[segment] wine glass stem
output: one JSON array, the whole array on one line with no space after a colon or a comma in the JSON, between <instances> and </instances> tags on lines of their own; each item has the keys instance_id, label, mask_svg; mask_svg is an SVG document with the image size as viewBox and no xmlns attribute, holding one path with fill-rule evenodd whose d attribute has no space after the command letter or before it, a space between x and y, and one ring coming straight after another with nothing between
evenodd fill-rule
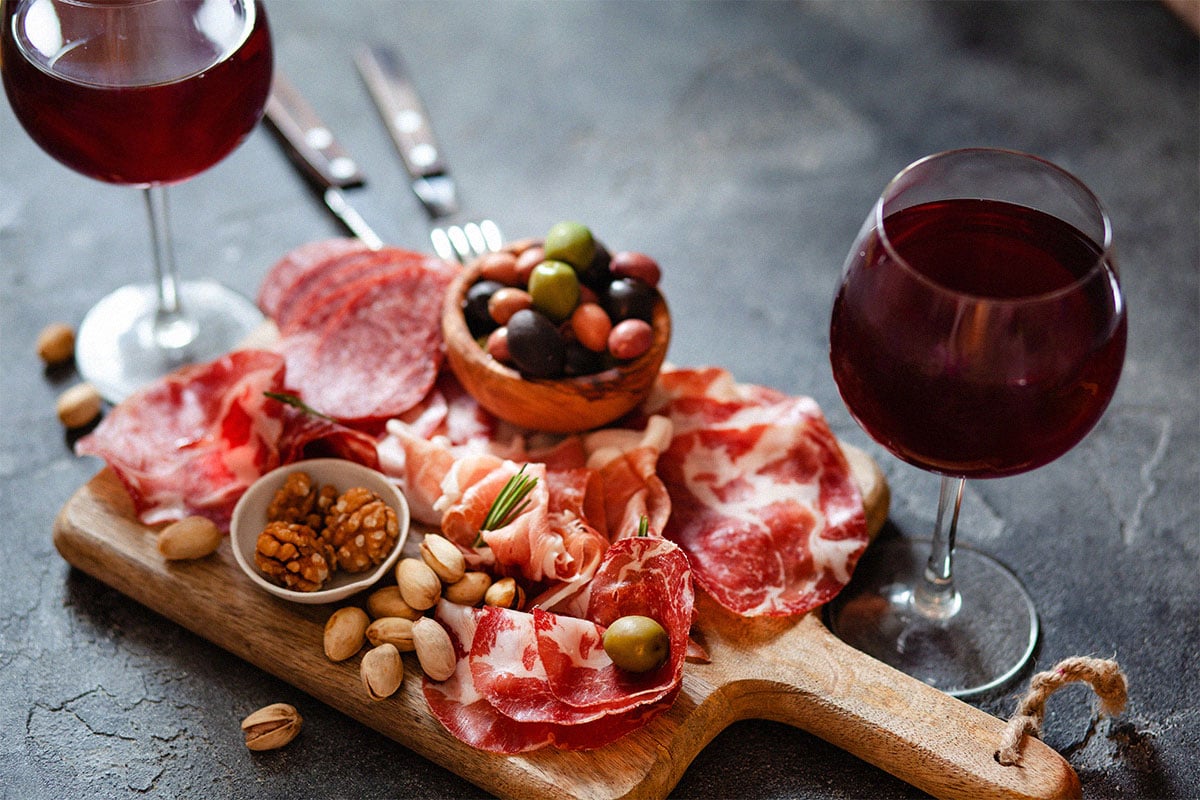
<instances>
[{"instance_id":1,"label":"wine glass stem","mask_svg":"<svg viewBox=\"0 0 1200 800\"><path fill-rule=\"evenodd\" d=\"M914 609L925 617L933 619L947 619L955 615L961 606L961 597L954 584L952 566L957 525L965 483L965 478L942 477L938 508L932 540L930 555L921 580L913 591L911 602Z\"/></svg>"},{"instance_id":2,"label":"wine glass stem","mask_svg":"<svg viewBox=\"0 0 1200 800\"><path fill-rule=\"evenodd\" d=\"M166 186L154 185L145 188L144 193L152 242L157 303L152 332L154 343L158 348L177 355L181 360L186 358L186 347L197 337L196 323L186 314L181 301L169 220Z\"/></svg>"}]
</instances>

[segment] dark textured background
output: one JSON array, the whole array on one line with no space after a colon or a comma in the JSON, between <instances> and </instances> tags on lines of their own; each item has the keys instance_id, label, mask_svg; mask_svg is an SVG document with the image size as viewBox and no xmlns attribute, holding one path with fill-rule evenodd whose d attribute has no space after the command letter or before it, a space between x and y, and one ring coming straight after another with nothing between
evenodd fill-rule
<instances>
[{"instance_id":1,"label":"dark textured background","mask_svg":"<svg viewBox=\"0 0 1200 800\"><path fill-rule=\"evenodd\" d=\"M371 184L354 197L388 240L423 248L425 223L349 59L359 41L378 38L399 45L411 64L469 204L494 216L510 236L536 235L561 218L583 219L609 244L652 252L662 261L676 326L672 361L730 367L739 378L817 397L838 434L878 455L895 490L890 535L923 535L931 523L937 481L898 464L865 440L838 401L827 363L827 313L841 261L870 204L890 176L920 155L960 145L998 145L1031 151L1061 164L1091 185L1111 210L1130 313L1129 361L1114 403L1092 435L1062 460L1026 476L969 485L962 540L1001 557L1029 584L1044 622L1039 665L1079 653L1118 658L1132 686L1127 713L1092 727L1089 692L1077 686L1052 699L1044 738L1071 760L1090 798L1200 795L1198 453L1200 93L1197 38L1162 6L1152 2L903 3L440 3L393 0L267 0L279 62L365 165ZM99 465L73 456L52 409L72 374L45 374L32 351L37 331L50 320L77 321L108 289L143 274L148 256L139 195L76 176L38 151L0 103L0 364L0 598L0 796L10 798L111 797L339 797L480 796L478 789L67 567L50 544L53 514ZM172 193L183 272L206 272L252 295L267 266L291 246L338 232L264 131L258 129L230 159ZM917 791L809 735L777 724L749 722L733 725L706 748L674 792L681 797L910 797ZM308 720L302 737L281 752L251 755L241 744L240 717L273 700L297 704ZM979 701L988 712L1007 717L1021 684Z\"/></svg>"}]
</instances>

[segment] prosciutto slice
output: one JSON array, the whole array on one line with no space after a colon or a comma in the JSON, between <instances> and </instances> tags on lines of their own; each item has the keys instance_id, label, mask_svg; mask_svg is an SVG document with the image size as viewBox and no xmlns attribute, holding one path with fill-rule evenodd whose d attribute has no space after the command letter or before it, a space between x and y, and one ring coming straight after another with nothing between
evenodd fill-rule
<instances>
[{"instance_id":1,"label":"prosciutto slice","mask_svg":"<svg viewBox=\"0 0 1200 800\"><path fill-rule=\"evenodd\" d=\"M680 545L688 554L697 582L720 604L743 616L777 616L804 613L830 600L845 585L868 540L862 500L847 463L816 402L807 397L791 397L767 388L735 383L729 373L716 369L667 371L662 374L650 407L672 419L675 435L659 461L659 472L670 493L672 512L663 534Z\"/></svg>"},{"instance_id":2,"label":"prosciutto slice","mask_svg":"<svg viewBox=\"0 0 1200 800\"><path fill-rule=\"evenodd\" d=\"M112 468L132 498L138 518L147 525L168 522L192 515L207 516L227 531L234 505L251 482L281 464L317 455L336 455L375 467L377 463L373 440L361 433L309 415L269 397L264 393L283 391L284 361L278 354L259 350L236 351L209 363L185 367L135 393L113 409L94 431L76 443L76 454L101 456Z\"/></svg>"}]
</instances>

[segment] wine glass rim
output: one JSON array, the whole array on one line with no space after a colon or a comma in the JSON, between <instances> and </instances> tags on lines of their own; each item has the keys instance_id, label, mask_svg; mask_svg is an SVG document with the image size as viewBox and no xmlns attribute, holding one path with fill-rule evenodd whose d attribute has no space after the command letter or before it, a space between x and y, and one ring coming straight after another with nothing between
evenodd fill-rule
<instances>
[{"instance_id":1,"label":"wine glass rim","mask_svg":"<svg viewBox=\"0 0 1200 800\"><path fill-rule=\"evenodd\" d=\"M1116 270L1111 268L1112 224L1106 208L1093 191L1076 176L1049 160L1018 150L988 147L967 147L947 150L925 156L904 167L887 185L876 202L872 212L875 226L882 244L892 258L918 280L936 289L951 295L1000 304L1018 304L1051 300L1074 291L1095 278L1096 274L1111 269L1115 276ZM1091 267L1068 284L1045 292L1014 297L996 297L968 292L953 288L930 277L914 267L894 246L884 224L884 207L890 194L911 172L935 160L972 153L1000 155L1018 157L1040 166L1062 177L1082 190L1093 204L1102 224L1103 234L1100 249Z\"/></svg>"},{"instance_id":2,"label":"wine glass rim","mask_svg":"<svg viewBox=\"0 0 1200 800\"><path fill-rule=\"evenodd\" d=\"M60 50L52 54L46 53L25 34L18 31L19 22L40 0L7 0L20 8L12 14L11 29L3 33L12 35L16 47L26 61L39 70L49 72L54 62L63 53L83 42L70 43L59 41ZM258 7L258 0L231 0L240 7L243 17L241 26L236 39L231 39L219 54L215 55L209 63L193 71L141 86L155 86L175 84L187 80L205 72L240 48L250 36L257 24L257 15L262 12ZM63 4L83 8L105 11L116 7L115 3L102 0L60 0ZM114 84L84 80L72 75L59 72L55 75L58 79L81 86L108 88ZM165 0L119 0L119 7L131 9L163 2ZM6 0L0 0L2 5Z\"/></svg>"}]
</instances>

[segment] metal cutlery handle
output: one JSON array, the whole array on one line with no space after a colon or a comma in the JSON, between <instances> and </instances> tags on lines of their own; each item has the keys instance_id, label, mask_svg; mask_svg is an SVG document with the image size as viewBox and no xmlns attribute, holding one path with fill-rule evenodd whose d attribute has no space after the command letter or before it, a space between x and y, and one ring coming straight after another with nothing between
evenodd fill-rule
<instances>
[{"instance_id":1,"label":"metal cutlery handle","mask_svg":"<svg viewBox=\"0 0 1200 800\"><path fill-rule=\"evenodd\" d=\"M356 162L338 142L333 134L299 92L277 69L264 114L285 145L290 157L312 182L322 188L349 188L362 185L365 179Z\"/></svg>"},{"instance_id":2,"label":"metal cutlery handle","mask_svg":"<svg viewBox=\"0 0 1200 800\"><path fill-rule=\"evenodd\" d=\"M403 62L398 54L387 48L362 48L354 57L359 71L409 174L415 179L444 174L446 169L426 111Z\"/></svg>"}]
</instances>

